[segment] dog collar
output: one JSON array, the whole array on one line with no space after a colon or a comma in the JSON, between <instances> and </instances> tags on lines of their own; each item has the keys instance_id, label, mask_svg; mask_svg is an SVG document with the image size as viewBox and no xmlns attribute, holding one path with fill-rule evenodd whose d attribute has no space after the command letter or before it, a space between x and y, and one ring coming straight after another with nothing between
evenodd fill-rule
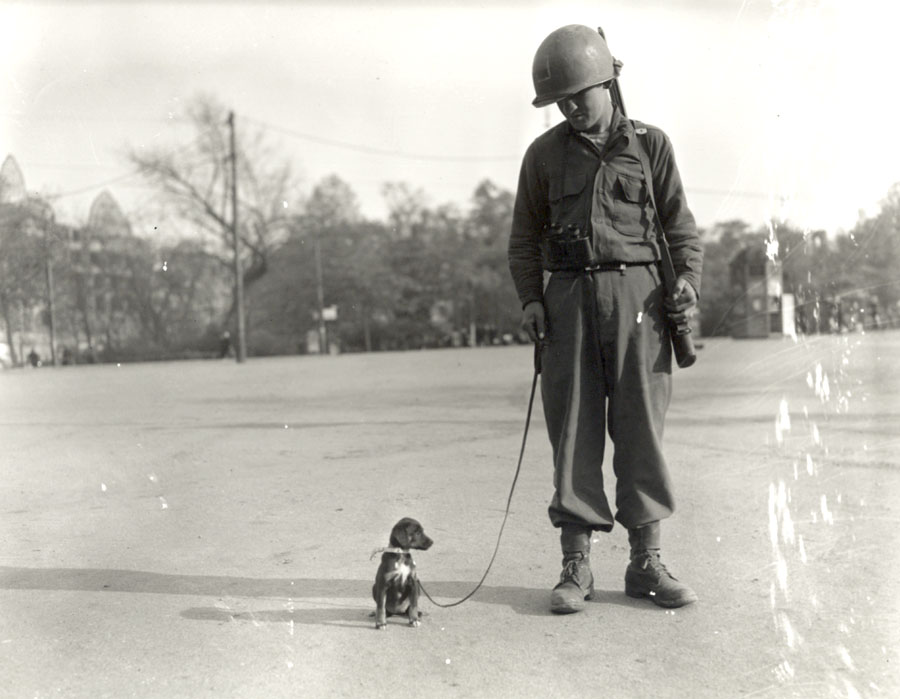
<instances>
[{"instance_id":1,"label":"dog collar","mask_svg":"<svg viewBox=\"0 0 900 699\"><path fill-rule=\"evenodd\" d=\"M392 547L388 547L378 548L373 551L370 557L370 560L374 559L379 553L410 554L409 549L405 549L398 547Z\"/></svg>"}]
</instances>

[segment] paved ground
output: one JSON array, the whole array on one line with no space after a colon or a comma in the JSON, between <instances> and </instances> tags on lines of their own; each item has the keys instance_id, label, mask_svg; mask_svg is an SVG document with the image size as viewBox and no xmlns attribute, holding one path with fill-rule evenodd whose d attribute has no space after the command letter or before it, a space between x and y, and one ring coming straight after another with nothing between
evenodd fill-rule
<instances>
[{"instance_id":1,"label":"paved ground","mask_svg":"<svg viewBox=\"0 0 900 699\"><path fill-rule=\"evenodd\" d=\"M334 357L131 365L0 372L0 666L0 695L14 697L570 697L888 697L900 695L900 613L897 600L900 452L900 333L872 333L802 341L708 341L695 368L678 372L666 440L680 500L679 513L664 528L664 558L702 597L694 606L670 613L623 595L626 537L621 528L596 540L593 564L600 593L578 616L554 617L547 612L548 592L559 572L558 541L545 516L551 488L549 450L539 405L500 554L484 587L470 602L448 610L424 603L427 616L417 630L393 618L386 632L376 633L371 618L372 549L385 544L392 523L405 514L421 519L437 544L416 559L430 594L448 603L466 594L483 573L499 528L519 446L530 382L531 352L524 347Z\"/></svg>"}]
</instances>

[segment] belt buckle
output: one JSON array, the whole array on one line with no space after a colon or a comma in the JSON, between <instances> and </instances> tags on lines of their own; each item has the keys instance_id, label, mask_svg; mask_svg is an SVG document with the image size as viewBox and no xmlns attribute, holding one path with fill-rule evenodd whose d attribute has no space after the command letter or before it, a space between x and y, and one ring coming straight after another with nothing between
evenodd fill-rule
<instances>
[{"instance_id":1,"label":"belt buckle","mask_svg":"<svg viewBox=\"0 0 900 699\"><path fill-rule=\"evenodd\" d=\"M600 263L586 267L584 271L588 273L601 272L620 272L618 273L624 277L628 264L623 262L618 264L612 263L608 263L606 264Z\"/></svg>"}]
</instances>

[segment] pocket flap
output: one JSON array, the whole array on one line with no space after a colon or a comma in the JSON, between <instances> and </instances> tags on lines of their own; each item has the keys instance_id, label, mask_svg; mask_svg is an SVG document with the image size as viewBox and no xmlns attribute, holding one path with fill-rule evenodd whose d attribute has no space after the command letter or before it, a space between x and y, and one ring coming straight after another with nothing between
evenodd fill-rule
<instances>
[{"instance_id":1,"label":"pocket flap","mask_svg":"<svg viewBox=\"0 0 900 699\"><path fill-rule=\"evenodd\" d=\"M560 199L564 197L578 195L583 191L586 181L586 176L582 173L567 173L563 180L557 179L550 180L549 193L549 197L551 201Z\"/></svg>"},{"instance_id":2,"label":"pocket flap","mask_svg":"<svg viewBox=\"0 0 900 699\"><path fill-rule=\"evenodd\" d=\"M634 203L642 203L643 199L642 192L644 183L640 180L629 178L623 175L618 175L617 179L624 197L628 201Z\"/></svg>"}]
</instances>

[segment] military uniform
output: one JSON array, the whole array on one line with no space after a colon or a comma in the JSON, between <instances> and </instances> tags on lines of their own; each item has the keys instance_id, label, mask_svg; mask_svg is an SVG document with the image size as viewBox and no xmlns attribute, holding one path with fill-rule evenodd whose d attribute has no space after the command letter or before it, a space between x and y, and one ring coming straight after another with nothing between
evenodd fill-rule
<instances>
[{"instance_id":1,"label":"military uniform","mask_svg":"<svg viewBox=\"0 0 900 699\"><path fill-rule=\"evenodd\" d=\"M658 267L659 254L653 211L636 148L643 147L648 151L656 200L677 273L699 291L702 251L694 219L688 208L669 140L660 129L630 122L616 110L605 145L600 148L564 121L535 140L526 152L521 169L509 246L509 267L522 305L542 300L547 314L548 338L543 351L542 391L546 421L554 453L555 492L549 511L554 526L573 523L608 531L614 520L604 493L601 466L607 425L614 445L613 469L616 477L616 519L630 529L668 516L674 508L670 480L661 448L664 419L671 391L671 352ZM544 290L541 245L551 223L590 232L598 271L554 270Z\"/></svg>"},{"instance_id":2,"label":"military uniform","mask_svg":"<svg viewBox=\"0 0 900 699\"><path fill-rule=\"evenodd\" d=\"M566 120L531 143L522 164L509 244L509 266L523 309L523 326L533 340L542 342L542 387L544 411L554 457L554 494L549 509L550 521L559 528L564 568L551 594L550 609L557 614L581 611L594 590L589 557L592 530L610 531L615 519L627 528L631 550L624 588L628 596L647 598L660 607L678 607L697 601L697 595L668 572L660 557L660 521L673 513L674 499L662 448L664 421L670 398L672 354L668 321L683 322L699 293L702 251L695 223L687 205L670 143L661 130L627 120L607 91L615 86L623 64L613 58L602 34L582 25L566 25L549 34L537 49L532 68L536 108L556 103ZM664 230L677 277L672 295L665 303L659 268L658 230ZM615 515L605 496L602 467L607 429L614 445L612 464L616 480Z\"/></svg>"}]
</instances>

